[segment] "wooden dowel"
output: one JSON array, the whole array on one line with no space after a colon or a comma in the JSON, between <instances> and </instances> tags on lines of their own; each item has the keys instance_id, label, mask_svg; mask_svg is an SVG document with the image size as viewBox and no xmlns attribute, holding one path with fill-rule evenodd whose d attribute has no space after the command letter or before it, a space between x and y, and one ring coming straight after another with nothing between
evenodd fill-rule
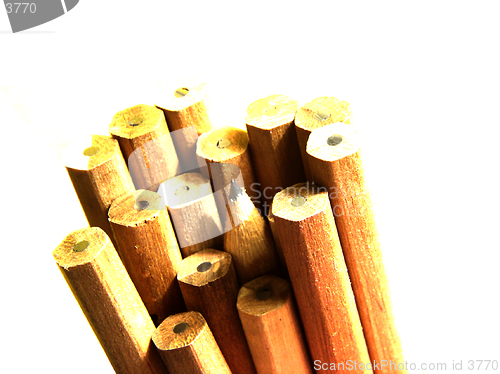
<instances>
[{"instance_id":1,"label":"wooden dowel","mask_svg":"<svg viewBox=\"0 0 500 374\"><path fill-rule=\"evenodd\" d=\"M221 127L213 130L200 136L197 145L197 155L205 160L209 167L210 174L213 182L215 191L221 190L229 186L232 179L244 184L247 193L256 207L261 210L260 189L254 171L251 160L248 137L247 133L240 129L232 127ZM226 206L219 206L224 202L218 202L220 211Z\"/></svg>"},{"instance_id":2,"label":"wooden dowel","mask_svg":"<svg viewBox=\"0 0 500 374\"><path fill-rule=\"evenodd\" d=\"M152 339L170 373L181 374L232 374L207 323L200 313L191 311L170 316L161 324L153 334Z\"/></svg>"},{"instance_id":3,"label":"wooden dowel","mask_svg":"<svg viewBox=\"0 0 500 374\"><path fill-rule=\"evenodd\" d=\"M159 192L163 197L171 217L177 236L183 257L186 257L203 249L210 248L217 248L222 249L222 236L223 230L222 226L209 179L198 173L186 173L165 181L160 187Z\"/></svg>"},{"instance_id":4,"label":"wooden dowel","mask_svg":"<svg viewBox=\"0 0 500 374\"><path fill-rule=\"evenodd\" d=\"M53 252L53 256L61 272L69 286L99 341L116 373L137 373L152 374L169 374L151 340L155 327L140 297L108 236L99 228L92 227L74 231L68 235ZM70 326L63 327L70 330Z\"/></svg>"},{"instance_id":5,"label":"wooden dowel","mask_svg":"<svg viewBox=\"0 0 500 374\"><path fill-rule=\"evenodd\" d=\"M329 194L342 247L347 264L371 359L379 362L386 360L396 364L404 362L400 340L396 328L392 311L388 279L384 268L378 233L370 196L365 179L358 134L354 127L340 123L335 123L313 131L307 144L307 151L310 156L309 162L313 179L328 189ZM401 373L402 371L392 370L388 365L376 373Z\"/></svg>"},{"instance_id":6,"label":"wooden dowel","mask_svg":"<svg viewBox=\"0 0 500 374\"><path fill-rule=\"evenodd\" d=\"M146 190L138 190L134 194L122 196L113 202L109 210L109 220L117 245L117 250L153 321L157 327L168 315L186 311L185 306L176 277L182 258L173 227L160 195L154 192Z\"/></svg>"},{"instance_id":7,"label":"wooden dowel","mask_svg":"<svg viewBox=\"0 0 500 374\"><path fill-rule=\"evenodd\" d=\"M338 122L351 123L352 119L351 107L349 103L345 101L341 101L333 97L319 97L300 107L297 111L295 118L295 127L303 164L307 180L311 181L311 175L308 164L308 157L306 151L307 141L311 132L315 129L333 123Z\"/></svg>"},{"instance_id":8,"label":"wooden dowel","mask_svg":"<svg viewBox=\"0 0 500 374\"><path fill-rule=\"evenodd\" d=\"M63 154L63 162L71 180L90 226L102 228L114 242L114 240L108 219L108 210L113 200L123 195L132 193L135 189L119 146L118 141L105 136L94 135L80 140L70 145Z\"/></svg>"},{"instance_id":9,"label":"wooden dowel","mask_svg":"<svg viewBox=\"0 0 500 374\"><path fill-rule=\"evenodd\" d=\"M172 134L182 167L185 172L192 170L198 167L199 161L196 155L196 143L199 135L212 130L212 125L210 119L206 88L205 84L193 80L179 79L174 79L159 86L156 96L155 105L163 111L169 128Z\"/></svg>"},{"instance_id":10,"label":"wooden dowel","mask_svg":"<svg viewBox=\"0 0 500 374\"><path fill-rule=\"evenodd\" d=\"M234 180L231 180L227 209L228 213L228 218L225 223L224 232L224 250L232 255L232 259L241 285L253 279L263 275L278 272L278 259L274 244L271 231L267 221L263 218L246 193Z\"/></svg>"},{"instance_id":11,"label":"wooden dowel","mask_svg":"<svg viewBox=\"0 0 500 374\"><path fill-rule=\"evenodd\" d=\"M188 310L198 311L204 316L232 372L236 374L248 374L256 372L236 307L239 286L230 254L212 249L206 249L183 259L177 278Z\"/></svg>"},{"instance_id":12,"label":"wooden dowel","mask_svg":"<svg viewBox=\"0 0 500 374\"><path fill-rule=\"evenodd\" d=\"M279 193L274 197L272 209L290 277L311 354L315 364L334 363L338 373L371 373L371 370L356 370L347 366L347 362L356 362L368 365L370 361L360 321L336 229L327 193L305 183L294 185Z\"/></svg>"},{"instance_id":13,"label":"wooden dowel","mask_svg":"<svg viewBox=\"0 0 500 374\"><path fill-rule=\"evenodd\" d=\"M157 191L159 184L163 181L178 174L179 162L173 142L162 111L152 106L140 104L126 109L115 114L109 127L109 131L113 138L117 139L128 167L136 189L147 189L153 191Z\"/></svg>"},{"instance_id":14,"label":"wooden dowel","mask_svg":"<svg viewBox=\"0 0 500 374\"><path fill-rule=\"evenodd\" d=\"M289 283L283 279L273 276L263 276L246 283L240 290L238 295L237 306L239 314L258 374L280 374L301 373L305 374L313 372L313 367L303 333L301 323L295 305Z\"/></svg>"},{"instance_id":15,"label":"wooden dowel","mask_svg":"<svg viewBox=\"0 0 500 374\"><path fill-rule=\"evenodd\" d=\"M296 132L294 128L294 119L298 106L298 101L283 95L272 95L255 101L247 107L246 126L253 163L257 177L260 183L261 199L263 204L264 216L268 216L270 203L276 193L287 187L305 180L305 175L299 149Z\"/></svg>"}]
</instances>

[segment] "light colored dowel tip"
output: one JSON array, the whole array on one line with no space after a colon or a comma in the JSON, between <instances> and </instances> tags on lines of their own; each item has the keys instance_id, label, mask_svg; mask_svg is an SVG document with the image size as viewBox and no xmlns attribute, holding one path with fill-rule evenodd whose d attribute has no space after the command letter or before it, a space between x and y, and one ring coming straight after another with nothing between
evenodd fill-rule
<instances>
[{"instance_id":1,"label":"light colored dowel tip","mask_svg":"<svg viewBox=\"0 0 500 374\"><path fill-rule=\"evenodd\" d=\"M311 156L324 161L334 161L347 156L356 152L360 149L360 131L354 126L339 122L336 122L317 129L312 132L309 137L306 148L306 152Z\"/></svg>"},{"instance_id":2,"label":"light colored dowel tip","mask_svg":"<svg viewBox=\"0 0 500 374\"><path fill-rule=\"evenodd\" d=\"M298 101L283 95L271 95L253 102L253 103L248 106L245 121L247 125L268 130L290 123L294 120L295 114L298 107Z\"/></svg>"}]
</instances>

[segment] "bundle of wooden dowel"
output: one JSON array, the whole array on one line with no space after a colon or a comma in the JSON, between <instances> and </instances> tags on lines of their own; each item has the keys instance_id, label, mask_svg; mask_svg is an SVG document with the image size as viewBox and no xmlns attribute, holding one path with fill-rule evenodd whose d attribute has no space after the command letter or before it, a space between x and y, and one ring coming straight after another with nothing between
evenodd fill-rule
<instances>
[{"instance_id":1,"label":"bundle of wooden dowel","mask_svg":"<svg viewBox=\"0 0 500 374\"><path fill-rule=\"evenodd\" d=\"M172 374L219 373L248 374L335 372L342 373L405 373L401 344L395 325L374 215L364 176L357 126L352 123L350 104L332 97L321 97L301 106L295 99L282 95L267 96L247 106L246 131L233 127L218 127L211 122L205 85L174 80L159 87L154 106L141 104L116 112L109 127L110 137L97 135L75 142L66 150L63 160L90 226L71 232L52 254L116 373L168 373Z\"/></svg>"}]
</instances>

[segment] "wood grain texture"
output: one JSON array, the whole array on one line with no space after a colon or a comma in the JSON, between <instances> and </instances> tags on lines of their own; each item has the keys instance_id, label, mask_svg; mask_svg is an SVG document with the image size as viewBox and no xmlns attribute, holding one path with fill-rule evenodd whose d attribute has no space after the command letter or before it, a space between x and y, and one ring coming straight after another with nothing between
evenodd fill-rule
<instances>
[{"instance_id":1,"label":"wood grain texture","mask_svg":"<svg viewBox=\"0 0 500 374\"><path fill-rule=\"evenodd\" d=\"M109 220L117 245L117 250L149 313L157 327L169 315L185 311L185 306L176 277L182 258L173 227L160 195L154 192L146 190L138 190L134 194L122 196L114 201L109 210Z\"/></svg>"},{"instance_id":2,"label":"wood grain texture","mask_svg":"<svg viewBox=\"0 0 500 374\"><path fill-rule=\"evenodd\" d=\"M272 209L291 280L311 354L314 361L318 360L323 363L335 363L339 373L371 373L371 370L349 370L345 363L349 361L368 364L370 360L348 275L327 193L307 183L302 183L290 187L276 195L273 201Z\"/></svg>"},{"instance_id":3,"label":"wood grain texture","mask_svg":"<svg viewBox=\"0 0 500 374\"><path fill-rule=\"evenodd\" d=\"M155 327L140 297L108 236L99 228L92 227L75 231L69 234L53 252L53 256L61 272L69 286L99 341L116 373L151 374L169 374L151 340ZM64 326L67 331L71 331L71 326Z\"/></svg>"},{"instance_id":4,"label":"wood grain texture","mask_svg":"<svg viewBox=\"0 0 500 374\"><path fill-rule=\"evenodd\" d=\"M188 310L197 311L201 313L207 321L218 344L232 372L236 374L255 374L256 372L236 307L239 286L230 253L210 249L206 249L183 259L177 278Z\"/></svg>"},{"instance_id":5,"label":"wood grain texture","mask_svg":"<svg viewBox=\"0 0 500 374\"><path fill-rule=\"evenodd\" d=\"M181 374L232 374L223 355L206 321L200 313L190 311L168 317L157 329L153 334L152 339L170 373Z\"/></svg>"},{"instance_id":6,"label":"wood grain texture","mask_svg":"<svg viewBox=\"0 0 500 374\"><path fill-rule=\"evenodd\" d=\"M272 201L269 209L269 213L267 217L275 245L276 252L277 252L282 276L289 280L289 276L284 256L282 247L280 242L278 233L276 228L274 216L272 213Z\"/></svg>"},{"instance_id":7,"label":"wood grain texture","mask_svg":"<svg viewBox=\"0 0 500 374\"><path fill-rule=\"evenodd\" d=\"M377 362L390 361L396 365L404 362L401 345L392 311L388 279L384 268L379 236L377 231L375 217L368 188L365 179L362 158L360 154L359 132L354 128L338 122L313 131L307 144L307 152L311 156L309 162L313 179L328 189L331 203L350 276L371 358ZM403 372L386 366L376 373L399 373Z\"/></svg>"},{"instance_id":8,"label":"wood grain texture","mask_svg":"<svg viewBox=\"0 0 500 374\"><path fill-rule=\"evenodd\" d=\"M169 128L175 138L174 140L182 167L185 172L197 168L199 161L196 155L196 143L199 135L211 130L213 126L210 119L210 115L209 104L207 98L207 91L205 83L191 79L177 78L163 84L157 90L155 101L155 105L163 111Z\"/></svg>"},{"instance_id":9,"label":"wood grain texture","mask_svg":"<svg viewBox=\"0 0 500 374\"><path fill-rule=\"evenodd\" d=\"M108 220L108 210L113 200L123 195L132 193L135 189L124 159L119 147L118 141L105 136L93 136L84 138L70 145L63 154L63 161L81 204L89 225L93 227L99 227L105 231L110 238L114 241L113 235Z\"/></svg>"},{"instance_id":10,"label":"wood grain texture","mask_svg":"<svg viewBox=\"0 0 500 374\"><path fill-rule=\"evenodd\" d=\"M186 173L170 179L162 184L158 191L163 197L173 222L183 257L186 257L203 249L210 248L222 249L223 234L223 229L211 187L209 179L198 173Z\"/></svg>"},{"instance_id":11,"label":"wood grain texture","mask_svg":"<svg viewBox=\"0 0 500 374\"><path fill-rule=\"evenodd\" d=\"M298 106L298 101L283 95L271 95L256 101L248 106L245 121L249 139L249 146L257 178L260 184L261 200L263 204L264 216L268 215L270 205L275 194L287 187L306 180L294 125L294 119Z\"/></svg>"},{"instance_id":12,"label":"wood grain texture","mask_svg":"<svg viewBox=\"0 0 500 374\"><path fill-rule=\"evenodd\" d=\"M213 130L200 136L197 145L197 155L205 160L208 166L215 191L220 191L229 187L231 180L234 179L245 188L255 206L261 211L260 191L256 176L253 167L250 153L248 135L244 130L232 127L220 127ZM226 209L223 201L218 201L218 205L220 210Z\"/></svg>"},{"instance_id":13,"label":"wood grain texture","mask_svg":"<svg viewBox=\"0 0 500 374\"><path fill-rule=\"evenodd\" d=\"M311 132L315 129L336 122L352 123L352 114L350 104L345 101L341 101L333 97L325 97L317 98L302 106L298 109L295 118L295 127L303 164L307 180L311 181L311 175L308 164L308 156L306 152L307 141Z\"/></svg>"},{"instance_id":14,"label":"wood grain texture","mask_svg":"<svg viewBox=\"0 0 500 374\"><path fill-rule=\"evenodd\" d=\"M238 295L237 306L238 311L258 374L278 374L301 373L305 374L313 372L313 367L308 350L290 285L286 280L273 276L262 276L247 283L241 288Z\"/></svg>"},{"instance_id":15,"label":"wood grain texture","mask_svg":"<svg viewBox=\"0 0 500 374\"><path fill-rule=\"evenodd\" d=\"M278 257L276 252L272 235L268 222L262 217L244 190L239 187L237 183L233 180L231 183L227 206L228 217L225 223L224 231L224 250L232 255L233 263L241 285L253 279L263 275L272 273L277 274L279 270L279 266Z\"/></svg>"},{"instance_id":16,"label":"wood grain texture","mask_svg":"<svg viewBox=\"0 0 500 374\"><path fill-rule=\"evenodd\" d=\"M177 154L162 111L152 106L140 104L121 111L115 114L109 127L109 131L113 138L118 140L122 152L136 189L147 189L153 191L157 191L159 183L176 175L180 169Z\"/></svg>"}]
</instances>

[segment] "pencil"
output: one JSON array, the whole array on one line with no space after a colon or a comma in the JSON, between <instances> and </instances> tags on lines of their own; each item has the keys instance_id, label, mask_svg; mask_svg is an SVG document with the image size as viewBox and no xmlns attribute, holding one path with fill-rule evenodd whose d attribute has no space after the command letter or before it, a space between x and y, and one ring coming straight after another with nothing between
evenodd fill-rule
<instances>
[{"instance_id":1,"label":"pencil","mask_svg":"<svg viewBox=\"0 0 500 374\"><path fill-rule=\"evenodd\" d=\"M178 174L179 162L173 142L162 111L152 106L140 104L121 111L115 114L109 127L109 131L113 138L118 140L122 153L127 164L136 189L148 189L152 191L157 191L159 185L162 181Z\"/></svg>"},{"instance_id":2,"label":"pencil","mask_svg":"<svg viewBox=\"0 0 500 374\"><path fill-rule=\"evenodd\" d=\"M173 222L183 257L186 257L203 249L210 248L217 248L222 249L222 237L223 229L211 187L209 179L198 173L185 173L165 181L158 190L165 202Z\"/></svg>"},{"instance_id":3,"label":"pencil","mask_svg":"<svg viewBox=\"0 0 500 374\"><path fill-rule=\"evenodd\" d=\"M257 178L260 184L261 199L263 204L264 216L268 215L270 205L275 194L288 186L304 181L305 175L298 144L296 132L294 128L294 119L298 106L298 102L290 97L282 95L271 95L256 101L248 106L245 121L249 139L249 144Z\"/></svg>"},{"instance_id":4,"label":"pencil","mask_svg":"<svg viewBox=\"0 0 500 374\"><path fill-rule=\"evenodd\" d=\"M117 141L106 136L94 135L79 140L71 144L65 151L63 155L63 162L74 187L88 222L91 227L99 227L105 231L114 242L113 234L108 221L108 210L113 200L123 195L132 193L135 189Z\"/></svg>"},{"instance_id":5,"label":"pencil","mask_svg":"<svg viewBox=\"0 0 500 374\"><path fill-rule=\"evenodd\" d=\"M255 369L250 352L238 314L236 306L239 287L230 253L210 249L206 249L185 258L182 262L177 276L186 305L189 310L200 312L206 320L232 372L236 374L256 374Z\"/></svg>"},{"instance_id":6,"label":"pencil","mask_svg":"<svg viewBox=\"0 0 500 374\"><path fill-rule=\"evenodd\" d=\"M168 315L185 311L185 306L176 277L182 258L173 227L160 195L154 192L146 190L139 190L132 194L122 196L114 201L109 210L109 221L117 243L117 250L153 321L157 327Z\"/></svg>"},{"instance_id":7,"label":"pencil","mask_svg":"<svg viewBox=\"0 0 500 374\"><path fill-rule=\"evenodd\" d=\"M227 204L228 218L225 223L224 234L224 250L232 255L232 259L241 285L253 279L266 274L277 273L279 265L271 230L268 223L260 214L244 190L232 179Z\"/></svg>"},{"instance_id":8,"label":"pencil","mask_svg":"<svg viewBox=\"0 0 500 374\"><path fill-rule=\"evenodd\" d=\"M352 122L352 116L350 104L345 101L341 101L333 97L325 97L317 98L302 106L298 109L295 118L295 127L303 164L306 176L306 180L311 181L311 175L308 164L308 156L306 152L307 141L311 132L315 129L336 122L343 122L348 124Z\"/></svg>"},{"instance_id":9,"label":"pencil","mask_svg":"<svg viewBox=\"0 0 500 374\"><path fill-rule=\"evenodd\" d=\"M212 129L212 124L210 119L209 104L207 98L207 91L205 83L189 79L177 78L163 84L156 91L155 105L163 111L169 128L172 134L179 158L181 160L182 170L185 172L198 168L199 161L196 155L196 144L198 136Z\"/></svg>"},{"instance_id":10,"label":"pencil","mask_svg":"<svg viewBox=\"0 0 500 374\"><path fill-rule=\"evenodd\" d=\"M402 373L394 366L404 362L400 340L396 328L392 311L388 279L384 268L378 232L369 192L365 179L362 158L360 153L359 132L351 126L340 123L335 123L313 131L307 144L307 152L311 156L309 162L313 179L328 189L331 203L350 276L371 358L375 362L389 361L395 365L382 367L377 373Z\"/></svg>"},{"instance_id":11,"label":"pencil","mask_svg":"<svg viewBox=\"0 0 500 374\"><path fill-rule=\"evenodd\" d=\"M225 359L222 354L206 321L200 313L191 311L170 316L161 324L153 334L152 339L170 373L181 374L232 374Z\"/></svg>"},{"instance_id":12,"label":"pencil","mask_svg":"<svg viewBox=\"0 0 500 374\"><path fill-rule=\"evenodd\" d=\"M229 186L232 179L238 181L246 190L252 201L260 211L261 207L260 194L260 190L252 164L250 153L248 136L246 132L240 129L232 127L220 127L213 130L200 136L197 145L197 155L205 160L209 167L210 174L214 185L214 191L221 191ZM219 210L225 210L224 202L220 200L219 205Z\"/></svg>"},{"instance_id":13,"label":"pencil","mask_svg":"<svg viewBox=\"0 0 500 374\"><path fill-rule=\"evenodd\" d=\"M334 364L338 373L369 373L373 371L366 368L370 361L360 321L332 213L326 191L322 191L308 183L294 185L279 193L274 198L272 208L276 225L303 325L313 361L321 366L323 363ZM362 368L347 366L348 361L363 364Z\"/></svg>"},{"instance_id":14,"label":"pencil","mask_svg":"<svg viewBox=\"0 0 500 374\"><path fill-rule=\"evenodd\" d=\"M111 242L105 232L99 228L93 227L72 231L53 252L53 256L60 270L86 317L116 373L141 373L148 374L168 373L160 357L151 340L155 327L139 295Z\"/></svg>"},{"instance_id":15,"label":"pencil","mask_svg":"<svg viewBox=\"0 0 500 374\"><path fill-rule=\"evenodd\" d=\"M313 372L313 367L303 333L301 323L295 305L289 283L283 279L270 275L257 278L245 284L239 291L237 303L238 311L258 374L278 374L301 373L305 374Z\"/></svg>"}]
</instances>

